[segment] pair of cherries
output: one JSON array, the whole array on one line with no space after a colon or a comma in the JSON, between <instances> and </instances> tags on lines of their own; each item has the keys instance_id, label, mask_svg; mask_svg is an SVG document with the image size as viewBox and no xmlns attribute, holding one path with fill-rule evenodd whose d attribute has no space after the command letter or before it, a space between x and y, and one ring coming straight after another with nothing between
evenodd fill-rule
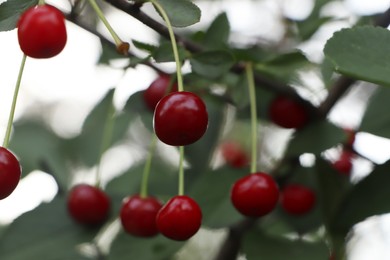
<instances>
[{"instance_id":1,"label":"pair of cherries","mask_svg":"<svg viewBox=\"0 0 390 260\"><path fill-rule=\"evenodd\" d=\"M201 225L202 214L199 205L191 198L185 195L172 197L164 206L159 200L152 196L142 197L138 195L134 195L125 199L120 210L120 218L123 229L129 234L140 237L153 237L160 233L171 239L180 241L189 239L198 231ZM68 196L67 203L68 211L72 218L83 225L92 226L100 225L106 221L109 216L111 203L110 199L106 193L97 187L85 184L79 184L72 188Z\"/></svg>"}]
</instances>

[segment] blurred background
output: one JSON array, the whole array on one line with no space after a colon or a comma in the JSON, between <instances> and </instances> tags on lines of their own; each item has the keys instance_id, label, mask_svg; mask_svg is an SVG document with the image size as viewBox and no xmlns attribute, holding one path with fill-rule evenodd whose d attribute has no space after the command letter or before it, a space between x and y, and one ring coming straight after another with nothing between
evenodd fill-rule
<instances>
[{"instance_id":1,"label":"blurred background","mask_svg":"<svg viewBox=\"0 0 390 260\"><path fill-rule=\"evenodd\" d=\"M125 71L114 68L122 65L120 60L110 66L97 64L101 51L100 42L98 38L68 21L68 42L63 52L54 58L46 60L27 59L16 111L15 120L31 117L43 119L61 137L72 137L80 132L83 120L94 106L111 88L116 87L114 101L118 111L124 106L125 102L132 93L146 88L156 77L156 72L143 65ZM189 28L193 30L205 27L223 10L227 13L232 29L231 41L237 44L260 41L269 44L277 44L283 40L287 32L284 22L285 17L297 20L304 19L310 14L315 0L220 0L218 1L195 1L202 11L201 22ZM344 27L350 27L361 16L371 15L383 12L390 7L389 0L346 0L344 1L330 1L321 11L325 15L329 15L336 18L322 26L320 30L305 44L297 47L313 62L321 62L323 58L322 50L327 39L336 31ZM0 201L0 223L8 223L24 212L33 208L43 201L50 201L57 192L57 186L51 176L43 172L37 171L23 179L13 194L6 199ZM350 244L351 249L350 260L382 259L389 259L390 251L390 216L384 215L367 220L356 227L356 234ZM22 56L17 40L16 30L0 33L0 141L4 136L13 92ZM360 83L342 99L329 115L331 121L343 127L354 128L358 126L365 107L365 103L375 87ZM137 40L150 43L157 43L159 38L156 33L136 20L123 13L113 13L110 6L105 5L107 18L123 40ZM382 163L390 158L390 140L363 133L358 133L355 145L357 151L375 162ZM115 172L138 160L128 150L118 148L107 152L103 162L103 167ZM317 104L326 94L326 89L318 75L309 72L302 75L306 84L310 86L310 92L303 94ZM354 162L353 175L358 177L363 176L369 172L371 166L363 160ZM69 1L46 1L64 11L70 11ZM168 63L160 65L166 72L174 72L175 65ZM86 179L94 169L80 169ZM144 10L158 20L154 10ZM100 26L100 33L109 36L104 27Z\"/></svg>"}]
</instances>

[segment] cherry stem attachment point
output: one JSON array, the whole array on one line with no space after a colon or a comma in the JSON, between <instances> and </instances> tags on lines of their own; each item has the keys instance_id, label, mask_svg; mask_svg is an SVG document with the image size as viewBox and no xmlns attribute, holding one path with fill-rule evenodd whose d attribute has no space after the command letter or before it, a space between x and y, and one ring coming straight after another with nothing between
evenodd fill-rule
<instances>
[{"instance_id":1,"label":"cherry stem attachment point","mask_svg":"<svg viewBox=\"0 0 390 260\"><path fill-rule=\"evenodd\" d=\"M177 79L178 87L178 91L184 91L183 81L182 77L181 68L181 63L180 59L177 45L175 35L173 31L172 25L168 16L166 12L162 6L155 0L151 0L151 2L155 7L161 15L163 19L166 23L170 38L170 39L172 46L174 57L176 65Z\"/></svg>"},{"instance_id":2,"label":"cherry stem attachment point","mask_svg":"<svg viewBox=\"0 0 390 260\"><path fill-rule=\"evenodd\" d=\"M99 160L97 167L96 174L96 182L95 186L100 188L101 182L101 172L102 158L104 153L108 148L110 145L111 140L113 133L115 108L113 102L114 94L113 92L109 109L108 110L104 126L102 140L100 151Z\"/></svg>"},{"instance_id":3,"label":"cherry stem attachment point","mask_svg":"<svg viewBox=\"0 0 390 260\"><path fill-rule=\"evenodd\" d=\"M251 146L252 144L251 151L251 173L256 173L257 171L257 134L258 128L257 115L256 94L255 90L255 86L252 62L251 64L250 62L246 64L246 73L248 85L248 89L250 101L251 121Z\"/></svg>"},{"instance_id":4,"label":"cherry stem attachment point","mask_svg":"<svg viewBox=\"0 0 390 260\"><path fill-rule=\"evenodd\" d=\"M126 55L128 54L129 47L129 43L125 42L122 41L112 27L108 21L105 17L102 10L101 9L98 5L96 1L97 0L88 0L91 6L94 10L109 32L114 40L117 47L117 51L121 54Z\"/></svg>"},{"instance_id":5,"label":"cherry stem attachment point","mask_svg":"<svg viewBox=\"0 0 390 260\"><path fill-rule=\"evenodd\" d=\"M14 117L16 106L19 91L21 83L21 81L25 65L27 57L28 56L24 55L23 56L20 67L14 92L13 98L9 115L8 120L5 137L4 139L3 146L5 148L7 148L9 144L11 133Z\"/></svg>"},{"instance_id":6,"label":"cherry stem attachment point","mask_svg":"<svg viewBox=\"0 0 390 260\"><path fill-rule=\"evenodd\" d=\"M45 4L45 0L39 0L38 5L44 5Z\"/></svg>"},{"instance_id":7,"label":"cherry stem attachment point","mask_svg":"<svg viewBox=\"0 0 390 260\"><path fill-rule=\"evenodd\" d=\"M149 153L144 167L141 185L140 196L142 198L146 198L148 195L148 183L151 169L151 165L157 142L157 137L154 133L149 148Z\"/></svg>"}]
</instances>

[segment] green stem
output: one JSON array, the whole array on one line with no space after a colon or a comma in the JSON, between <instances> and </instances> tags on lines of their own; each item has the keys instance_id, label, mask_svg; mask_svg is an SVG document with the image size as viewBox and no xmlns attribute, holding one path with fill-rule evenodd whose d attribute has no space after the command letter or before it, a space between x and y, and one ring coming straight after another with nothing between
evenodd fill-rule
<instances>
[{"instance_id":1,"label":"green stem","mask_svg":"<svg viewBox=\"0 0 390 260\"><path fill-rule=\"evenodd\" d=\"M179 176L178 191L178 195L184 195L184 160L184 146L180 146L179 149L180 154L179 167Z\"/></svg>"},{"instance_id":2,"label":"green stem","mask_svg":"<svg viewBox=\"0 0 390 260\"><path fill-rule=\"evenodd\" d=\"M178 91L184 91L183 80L181 70L181 63L180 59L177 45L172 25L168 16L163 7L159 4L157 0L151 0L151 2L155 7L161 15L163 19L166 23L169 34L175 61L176 65L177 80L178 86ZM180 154L179 169L179 178L178 191L178 195L184 195L184 147L180 145L179 150Z\"/></svg>"},{"instance_id":3,"label":"green stem","mask_svg":"<svg viewBox=\"0 0 390 260\"><path fill-rule=\"evenodd\" d=\"M45 0L39 0L38 5L44 5L45 4Z\"/></svg>"},{"instance_id":4,"label":"green stem","mask_svg":"<svg viewBox=\"0 0 390 260\"><path fill-rule=\"evenodd\" d=\"M101 147L100 151L99 160L96 172L96 187L100 187L101 183L101 170L102 158L105 151L109 146L110 144L113 133L114 124L114 120L115 108L113 104L113 99L108 110L106 118L104 127L103 132ZM112 100L114 96L115 95L113 95Z\"/></svg>"},{"instance_id":5,"label":"green stem","mask_svg":"<svg viewBox=\"0 0 390 260\"><path fill-rule=\"evenodd\" d=\"M122 41L116 33L108 21L105 17L102 10L101 9L98 5L95 0L88 0L91 6L94 10L100 19L108 30L114 40L117 47L118 52L122 53L123 54L127 54L129 48L129 44Z\"/></svg>"},{"instance_id":6,"label":"green stem","mask_svg":"<svg viewBox=\"0 0 390 260\"><path fill-rule=\"evenodd\" d=\"M19 72L17 79L16 86L15 86L13 98L9 115L8 120L6 132L3 144L3 148L7 148L9 144L12 127L15 111L17 100L21 82L22 77L27 57L28 56L24 55L23 56L20 67Z\"/></svg>"},{"instance_id":7,"label":"green stem","mask_svg":"<svg viewBox=\"0 0 390 260\"><path fill-rule=\"evenodd\" d=\"M184 91L183 81L181 71L181 63L180 59L177 45L174 32L173 33L173 28L171 24L170 20L167 14L161 5L155 0L151 0L151 3L154 5L161 15L166 23L170 38L172 46L175 61L176 65L177 78L178 86L178 91Z\"/></svg>"},{"instance_id":8,"label":"green stem","mask_svg":"<svg viewBox=\"0 0 390 260\"><path fill-rule=\"evenodd\" d=\"M252 144L251 151L251 172L256 174L257 170L257 134L258 128L257 123L258 125L257 118L257 110L256 99L255 86L252 63L247 63L246 68L246 73L248 84L249 96L250 100L251 122L251 146Z\"/></svg>"},{"instance_id":9,"label":"green stem","mask_svg":"<svg viewBox=\"0 0 390 260\"><path fill-rule=\"evenodd\" d=\"M146 198L148 195L148 184L153 156L156 147L157 141L157 136L154 134L153 136L150 144L148 157L146 161L143 173L141 185L140 196L142 198Z\"/></svg>"}]
</instances>

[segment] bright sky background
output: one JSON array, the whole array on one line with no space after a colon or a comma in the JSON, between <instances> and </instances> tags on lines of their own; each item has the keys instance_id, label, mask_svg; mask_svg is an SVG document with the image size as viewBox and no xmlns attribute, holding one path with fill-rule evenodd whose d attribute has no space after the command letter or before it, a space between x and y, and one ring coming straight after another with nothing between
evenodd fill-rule
<instances>
[{"instance_id":1,"label":"bright sky background","mask_svg":"<svg viewBox=\"0 0 390 260\"><path fill-rule=\"evenodd\" d=\"M51 120L54 130L67 137L80 131L80 124L98 99L111 87L117 86L115 102L119 109L131 94L147 87L156 74L148 68L140 66L137 70L128 70L124 76L121 71L104 67L95 67L100 51L97 38L70 23L67 23L68 35L67 46L61 54L51 59L45 60L28 59L23 78L16 113L16 119L36 104L56 104L51 114ZM280 37L281 31L274 15L283 11L291 17L302 18L308 14L312 6L312 0L266 0L258 1L242 0L238 1L227 0L198 2L202 12L202 22L194 27L208 24L222 9L227 12L234 33L239 32L247 36L261 35L273 41ZM46 174L37 171L21 181L14 193L6 199L0 201L0 223L7 223L24 211L32 209L42 201L48 201L56 194L56 187L51 177ZM16 30L0 33L0 112L0 139L4 134L10 105L22 55L17 42ZM356 238L356 245L351 256L353 260L388 259L390 247L390 221L388 217L382 217L359 226L364 236ZM125 14L115 16L107 15L110 22L124 40L135 39L152 43L156 41L156 34ZM369 14L383 11L389 7L389 0L347 0L342 3L331 4L325 11L331 13L336 12L345 16L351 13ZM368 151L366 155L381 163L390 157L390 141L365 134L359 134L356 141L356 149ZM323 28L310 44L301 47L313 60L321 58L323 44L336 30L348 24L342 21ZM332 112L332 119L336 122L345 123L356 126L360 117L359 113L351 114L351 111L338 110L338 114ZM47 1L65 10L68 6L66 1ZM102 26L101 32L108 35ZM358 246L363 242L366 246ZM366 147L376 147L371 150Z\"/></svg>"}]
</instances>

